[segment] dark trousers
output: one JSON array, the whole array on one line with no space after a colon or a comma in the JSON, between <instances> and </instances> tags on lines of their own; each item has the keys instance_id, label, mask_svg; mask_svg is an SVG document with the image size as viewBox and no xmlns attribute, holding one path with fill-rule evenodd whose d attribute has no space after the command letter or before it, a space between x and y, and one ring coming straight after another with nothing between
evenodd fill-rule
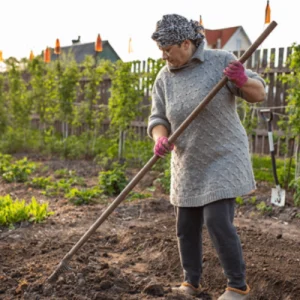
<instances>
[{"instance_id":1,"label":"dark trousers","mask_svg":"<svg viewBox=\"0 0 300 300\"><path fill-rule=\"evenodd\" d=\"M199 285L202 273L202 230L203 224L205 224L217 253L225 274L228 280L228 286L236 288L242 287L246 285L245 278L245 267L240 240L233 223L235 204L235 199L224 199L209 204L202 207L175 207L176 215L177 233L179 248L181 262L184 273L184 280L195 286Z\"/></svg>"}]
</instances>

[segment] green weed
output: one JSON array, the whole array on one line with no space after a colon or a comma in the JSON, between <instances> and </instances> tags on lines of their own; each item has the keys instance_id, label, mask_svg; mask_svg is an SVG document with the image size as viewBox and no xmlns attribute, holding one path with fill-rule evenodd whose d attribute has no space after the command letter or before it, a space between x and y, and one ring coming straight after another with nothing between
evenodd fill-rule
<instances>
[{"instance_id":1,"label":"green weed","mask_svg":"<svg viewBox=\"0 0 300 300\"><path fill-rule=\"evenodd\" d=\"M256 205L257 210L264 214L264 213L268 213L272 212L273 208L272 210L272 206L265 205L267 204L263 201L261 202L260 203Z\"/></svg>"},{"instance_id":2,"label":"green weed","mask_svg":"<svg viewBox=\"0 0 300 300\"><path fill-rule=\"evenodd\" d=\"M244 205L244 201L242 197L239 196L235 198L237 199L235 200L236 204L240 205L240 206Z\"/></svg>"},{"instance_id":3,"label":"green weed","mask_svg":"<svg viewBox=\"0 0 300 300\"><path fill-rule=\"evenodd\" d=\"M256 196L252 196L249 200L249 202L253 205L255 205L257 201L257 197Z\"/></svg>"}]
</instances>

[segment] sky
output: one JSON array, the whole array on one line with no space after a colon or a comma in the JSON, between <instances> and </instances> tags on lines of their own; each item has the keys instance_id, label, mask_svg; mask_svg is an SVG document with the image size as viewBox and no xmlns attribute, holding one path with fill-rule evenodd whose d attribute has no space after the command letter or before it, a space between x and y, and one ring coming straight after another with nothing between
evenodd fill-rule
<instances>
[{"instance_id":1,"label":"sky","mask_svg":"<svg viewBox=\"0 0 300 300\"><path fill-rule=\"evenodd\" d=\"M242 25L252 43L261 34L265 27L264 22L266 0L209 0L205 1L185 0L96 0L47 0L1 0L0 21L0 49L3 53L3 59L13 56L18 59L29 56L31 50L37 55L48 46L53 48L58 37L62 46L72 45L72 40L81 35L81 43L87 43L96 41L97 35L101 35L102 40L108 40L123 61L154 59L160 58L161 54L151 36L155 28L156 23L165 14L170 14L174 13L182 15L189 19L198 20L201 14L204 26L208 29L217 29ZM295 43L300 44L300 35L296 29L299 13L296 7L297 0L270 0L271 18L279 24L263 43L261 48L272 48L287 47ZM128 54L128 46L129 38L132 38L132 53Z\"/></svg>"}]
</instances>

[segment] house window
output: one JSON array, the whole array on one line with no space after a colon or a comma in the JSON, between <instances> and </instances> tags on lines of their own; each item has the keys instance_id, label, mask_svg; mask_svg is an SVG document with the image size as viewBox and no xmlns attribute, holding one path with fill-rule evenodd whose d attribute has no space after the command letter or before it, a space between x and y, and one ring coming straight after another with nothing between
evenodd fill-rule
<instances>
[{"instance_id":1,"label":"house window","mask_svg":"<svg viewBox=\"0 0 300 300\"><path fill-rule=\"evenodd\" d=\"M237 51L241 50L241 41L242 40L238 39L236 41L236 49Z\"/></svg>"}]
</instances>

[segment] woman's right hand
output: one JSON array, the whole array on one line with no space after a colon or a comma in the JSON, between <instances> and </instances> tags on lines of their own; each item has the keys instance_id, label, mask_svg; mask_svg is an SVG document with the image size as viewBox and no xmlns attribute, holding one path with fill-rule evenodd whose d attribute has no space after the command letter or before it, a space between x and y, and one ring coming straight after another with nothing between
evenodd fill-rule
<instances>
[{"instance_id":1,"label":"woman's right hand","mask_svg":"<svg viewBox=\"0 0 300 300\"><path fill-rule=\"evenodd\" d=\"M166 136L162 136L157 139L153 150L155 155L160 156L158 157L163 157L168 153L174 149L174 144L169 144L168 138Z\"/></svg>"}]
</instances>

